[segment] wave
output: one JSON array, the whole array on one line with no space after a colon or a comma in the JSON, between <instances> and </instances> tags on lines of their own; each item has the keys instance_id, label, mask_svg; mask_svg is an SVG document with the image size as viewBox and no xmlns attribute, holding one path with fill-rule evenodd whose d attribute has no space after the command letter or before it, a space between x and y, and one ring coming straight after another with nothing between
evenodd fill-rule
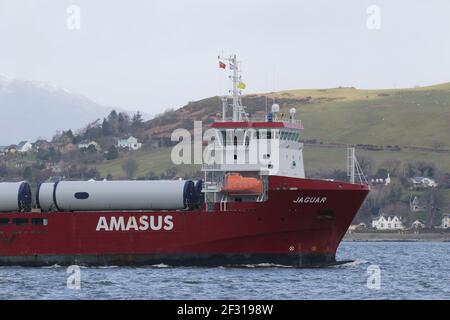
<instances>
[{"instance_id":1,"label":"wave","mask_svg":"<svg viewBox=\"0 0 450 320\"><path fill-rule=\"evenodd\" d=\"M158 264L152 265L149 267L154 268L168 268L172 267L168 265L163 263Z\"/></svg>"},{"instance_id":2,"label":"wave","mask_svg":"<svg viewBox=\"0 0 450 320\"><path fill-rule=\"evenodd\" d=\"M232 265L228 265L222 267L226 268L293 268L293 266L285 265L270 263L261 263L257 264L246 264Z\"/></svg>"},{"instance_id":3,"label":"wave","mask_svg":"<svg viewBox=\"0 0 450 320\"><path fill-rule=\"evenodd\" d=\"M370 263L367 260L359 259L356 260L347 262L340 264L335 265L332 267L337 268L351 267L363 264L365 264Z\"/></svg>"},{"instance_id":4,"label":"wave","mask_svg":"<svg viewBox=\"0 0 450 320\"><path fill-rule=\"evenodd\" d=\"M55 269L62 268L62 266L57 264L53 264L55 265L45 266L40 267L43 269Z\"/></svg>"}]
</instances>

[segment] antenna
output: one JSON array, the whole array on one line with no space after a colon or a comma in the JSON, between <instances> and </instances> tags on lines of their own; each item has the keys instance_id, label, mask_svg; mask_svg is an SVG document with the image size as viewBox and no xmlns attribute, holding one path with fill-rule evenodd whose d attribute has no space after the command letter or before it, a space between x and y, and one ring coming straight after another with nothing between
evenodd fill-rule
<instances>
[{"instance_id":1,"label":"antenna","mask_svg":"<svg viewBox=\"0 0 450 320\"><path fill-rule=\"evenodd\" d=\"M230 78L232 81L232 89L230 90L232 102L233 111L233 115L232 122L241 122L244 115L245 117L244 107L242 104L241 92L240 87L242 82L241 69L241 62L237 60L237 55L232 55L228 57L219 56L219 60L228 61L229 68L231 72Z\"/></svg>"},{"instance_id":2,"label":"antenna","mask_svg":"<svg viewBox=\"0 0 450 320\"><path fill-rule=\"evenodd\" d=\"M276 90L276 70L274 65L273 74L273 104L277 103L276 102L276 98L275 94Z\"/></svg>"}]
</instances>

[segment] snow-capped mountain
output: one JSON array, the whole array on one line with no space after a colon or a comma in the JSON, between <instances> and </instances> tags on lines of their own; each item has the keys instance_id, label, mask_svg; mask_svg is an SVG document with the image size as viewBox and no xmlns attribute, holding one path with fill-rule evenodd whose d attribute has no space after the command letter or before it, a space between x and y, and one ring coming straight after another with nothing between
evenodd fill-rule
<instances>
[{"instance_id":1,"label":"snow-capped mountain","mask_svg":"<svg viewBox=\"0 0 450 320\"><path fill-rule=\"evenodd\" d=\"M81 95L72 93L69 90L52 85L26 80L12 79L0 74L0 145L16 144L21 140L29 140L33 141L39 138L44 138L49 139L59 130L78 129L99 118L106 117L113 108L99 105L85 97Z\"/></svg>"}]
</instances>

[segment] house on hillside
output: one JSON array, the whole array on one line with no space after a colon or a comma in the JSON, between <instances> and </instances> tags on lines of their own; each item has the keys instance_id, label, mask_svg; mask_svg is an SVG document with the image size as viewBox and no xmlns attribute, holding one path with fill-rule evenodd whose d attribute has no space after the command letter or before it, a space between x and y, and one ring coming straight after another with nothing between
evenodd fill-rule
<instances>
[{"instance_id":1,"label":"house on hillside","mask_svg":"<svg viewBox=\"0 0 450 320\"><path fill-rule=\"evenodd\" d=\"M18 152L17 145L13 144L14 145L10 145L5 148L5 154L16 154L14 153Z\"/></svg>"},{"instance_id":2,"label":"house on hillside","mask_svg":"<svg viewBox=\"0 0 450 320\"><path fill-rule=\"evenodd\" d=\"M136 137L131 136L127 139L124 139L118 140L118 147L121 148L127 148L130 150L138 150L142 147L142 143L139 142Z\"/></svg>"},{"instance_id":3,"label":"house on hillside","mask_svg":"<svg viewBox=\"0 0 450 320\"><path fill-rule=\"evenodd\" d=\"M414 188L426 188L437 187L438 185L436 181L430 178L426 177L415 177L410 179Z\"/></svg>"},{"instance_id":4,"label":"house on hillside","mask_svg":"<svg viewBox=\"0 0 450 320\"><path fill-rule=\"evenodd\" d=\"M422 229L426 227L424 223L423 222L419 220L415 220L411 225L411 229Z\"/></svg>"},{"instance_id":5,"label":"house on hillside","mask_svg":"<svg viewBox=\"0 0 450 320\"><path fill-rule=\"evenodd\" d=\"M379 218L372 221L372 227L378 230L401 230L405 229L400 217L394 216L392 216L394 217L381 215Z\"/></svg>"},{"instance_id":6,"label":"house on hillside","mask_svg":"<svg viewBox=\"0 0 450 320\"><path fill-rule=\"evenodd\" d=\"M7 146L0 146L0 156L3 156L6 152Z\"/></svg>"},{"instance_id":7,"label":"house on hillside","mask_svg":"<svg viewBox=\"0 0 450 320\"><path fill-rule=\"evenodd\" d=\"M390 174L388 173L387 177L385 178L378 177L374 177L370 178L370 181L372 185L381 185L388 186L391 182Z\"/></svg>"},{"instance_id":8,"label":"house on hillside","mask_svg":"<svg viewBox=\"0 0 450 320\"><path fill-rule=\"evenodd\" d=\"M447 214L443 216L441 223L441 228L445 229L449 229L450 227L450 214Z\"/></svg>"},{"instance_id":9,"label":"house on hillside","mask_svg":"<svg viewBox=\"0 0 450 320\"><path fill-rule=\"evenodd\" d=\"M44 151L49 150L52 145L51 143L43 139L39 139L34 143L33 147L35 151L44 150Z\"/></svg>"},{"instance_id":10,"label":"house on hillside","mask_svg":"<svg viewBox=\"0 0 450 320\"><path fill-rule=\"evenodd\" d=\"M87 149L91 146L93 146L97 151L101 150L101 148L99 144L95 141L89 141L91 142L86 142L78 144L78 149L83 149L83 148Z\"/></svg>"},{"instance_id":11,"label":"house on hillside","mask_svg":"<svg viewBox=\"0 0 450 320\"><path fill-rule=\"evenodd\" d=\"M27 141L21 141L17 146L16 150L21 153L25 153L31 151L33 148L33 146L31 142Z\"/></svg>"}]
</instances>

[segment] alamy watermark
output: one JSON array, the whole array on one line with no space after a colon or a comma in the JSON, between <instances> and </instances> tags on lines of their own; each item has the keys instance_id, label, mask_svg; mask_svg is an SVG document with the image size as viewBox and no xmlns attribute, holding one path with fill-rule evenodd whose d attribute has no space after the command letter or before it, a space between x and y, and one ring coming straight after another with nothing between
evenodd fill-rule
<instances>
[{"instance_id":1,"label":"alamy watermark","mask_svg":"<svg viewBox=\"0 0 450 320\"><path fill-rule=\"evenodd\" d=\"M68 276L67 281L67 287L68 289L77 290L81 289L81 270L79 266L75 265L72 265L67 268L66 273L70 275Z\"/></svg>"},{"instance_id":2,"label":"alamy watermark","mask_svg":"<svg viewBox=\"0 0 450 320\"><path fill-rule=\"evenodd\" d=\"M380 290L381 288L381 270L379 266L377 265L369 265L367 269L367 277L368 275L367 282L367 288L370 290Z\"/></svg>"},{"instance_id":3,"label":"alamy watermark","mask_svg":"<svg viewBox=\"0 0 450 320\"><path fill-rule=\"evenodd\" d=\"M368 16L366 21L366 25L369 30L380 30L381 28L381 10L380 6L376 5L371 5L367 8L366 12Z\"/></svg>"},{"instance_id":4,"label":"alamy watermark","mask_svg":"<svg viewBox=\"0 0 450 320\"><path fill-rule=\"evenodd\" d=\"M214 128L208 129L203 133L203 126L201 121L194 121L193 138L190 131L186 129L178 129L174 130L171 136L171 142L178 142L173 148L171 154L171 160L175 165L188 164L202 164L211 165L234 164L246 164L263 166L269 169L277 170L279 166L280 135L282 134L279 129L251 128ZM292 142L296 138L292 136Z\"/></svg>"},{"instance_id":5,"label":"alamy watermark","mask_svg":"<svg viewBox=\"0 0 450 320\"><path fill-rule=\"evenodd\" d=\"M67 7L66 11L67 15L66 24L68 30L72 31L81 29L81 8L77 5L71 5Z\"/></svg>"}]
</instances>

